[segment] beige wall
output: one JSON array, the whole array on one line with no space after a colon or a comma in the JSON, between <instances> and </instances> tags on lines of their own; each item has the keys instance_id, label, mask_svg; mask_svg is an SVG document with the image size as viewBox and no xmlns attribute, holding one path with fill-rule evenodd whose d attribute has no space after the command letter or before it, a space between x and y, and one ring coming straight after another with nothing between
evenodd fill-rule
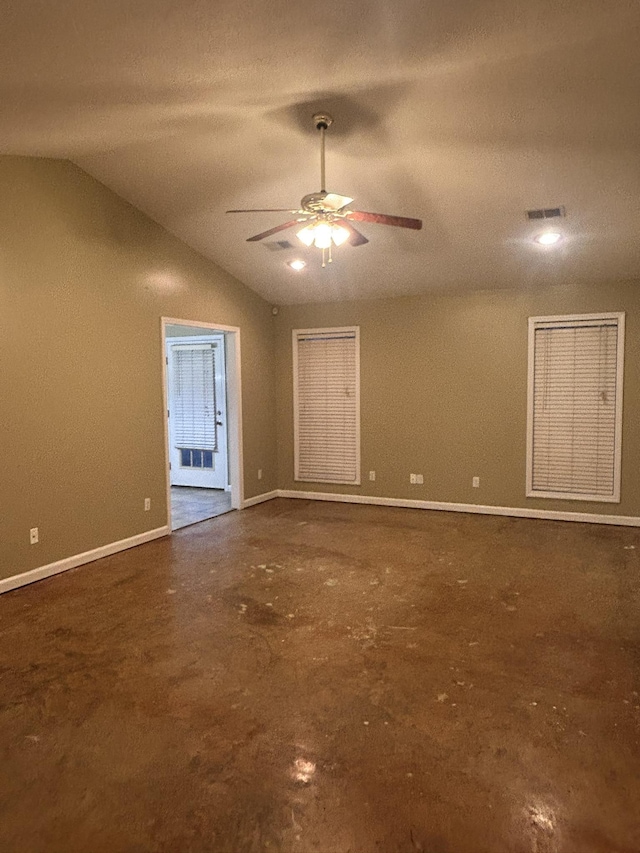
<instances>
[{"instance_id":1,"label":"beige wall","mask_svg":"<svg viewBox=\"0 0 640 853\"><path fill-rule=\"evenodd\" d=\"M2 157L0 161L0 413L0 578L8 577L166 524L160 317L165 316L241 327L245 488L246 497L276 488L276 452L274 414L273 323L270 306L242 284L193 251L72 164L60 161ZM39 526L41 543L29 546L29 528ZM143 512L143 498L151 496L152 512ZM257 468L263 468L263 481L257 481Z\"/></svg>"},{"instance_id":2,"label":"beige wall","mask_svg":"<svg viewBox=\"0 0 640 853\"><path fill-rule=\"evenodd\" d=\"M445 297L421 297L283 307L277 319L277 357L279 488L452 502L640 516L640 484L637 471L640 447L640 391L639 356L640 284L632 282L598 287L582 287L570 284L545 290L528 288ZM528 316L596 312L601 311L627 311L623 437L622 500L619 504L533 499L525 499L527 382L527 320ZM362 486L298 483L293 480L292 373L291 329L359 324L361 337L361 416ZM410 472L424 474L424 486L409 485ZM473 475L481 477L479 490L471 487ZM368 470L376 470L376 482L368 482Z\"/></svg>"}]
</instances>

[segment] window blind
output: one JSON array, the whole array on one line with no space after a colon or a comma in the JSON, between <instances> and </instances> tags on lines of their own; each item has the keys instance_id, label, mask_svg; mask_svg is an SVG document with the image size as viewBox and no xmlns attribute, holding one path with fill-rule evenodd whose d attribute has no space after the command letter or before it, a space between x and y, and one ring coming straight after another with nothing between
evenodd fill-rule
<instances>
[{"instance_id":1,"label":"window blind","mask_svg":"<svg viewBox=\"0 0 640 853\"><path fill-rule=\"evenodd\" d=\"M216 418L217 405L215 386L215 353L217 344L172 345L173 379L173 400L171 414L175 447L217 451L218 441Z\"/></svg>"},{"instance_id":2,"label":"window blind","mask_svg":"<svg viewBox=\"0 0 640 853\"><path fill-rule=\"evenodd\" d=\"M530 391L530 427L529 494L591 500L619 500L621 393L621 351L623 331L619 315L607 315L602 317L545 319L532 317L532 387Z\"/></svg>"},{"instance_id":3,"label":"window blind","mask_svg":"<svg viewBox=\"0 0 640 853\"><path fill-rule=\"evenodd\" d=\"M356 484L360 482L359 437L359 337L357 328L344 329L298 330L293 332L294 373L295 480Z\"/></svg>"}]
</instances>

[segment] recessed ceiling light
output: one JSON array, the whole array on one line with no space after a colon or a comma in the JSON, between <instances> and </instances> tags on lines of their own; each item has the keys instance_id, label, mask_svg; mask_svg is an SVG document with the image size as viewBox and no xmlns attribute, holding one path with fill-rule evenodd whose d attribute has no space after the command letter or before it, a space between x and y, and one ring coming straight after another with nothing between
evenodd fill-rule
<instances>
[{"instance_id":1,"label":"recessed ceiling light","mask_svg":"<svg viewBox=\"0 0 640 853\"><path fill-rule=\"evenodd\" d=\"M288 264L292 269L296 271L300 271L306 267L306 262L302 260L299 259L288 262Z\"/></svg>"},{"instance_id":2,"label":"recessed ceiling light","mask_svg":"<svg viewBox=\"0 0 640 853\"><path fill-rule=\"evenodd\" d=\"M562 238L561 234L557 232L544 232L534 238L536 242L544 246L549 246L554 245L559 242Z\"/></svg>"}]
</instances>

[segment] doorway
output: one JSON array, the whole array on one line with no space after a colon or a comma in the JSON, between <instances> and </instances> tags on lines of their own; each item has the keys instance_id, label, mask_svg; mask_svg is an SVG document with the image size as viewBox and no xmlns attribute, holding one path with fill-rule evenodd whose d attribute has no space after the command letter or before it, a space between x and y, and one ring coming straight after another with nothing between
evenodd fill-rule
<instances>
[{"instance_id":1,"label":"doorway","mask_svg":"<svg viewBox=\"0 0 640 853\"><path fill-rule=\"evenodd\" d=\"M242 502L241 473L239 339L239 329L191 321L162 318L162 326L167 474L167 497L171 531L211 518L240 507Z\"/></svg>"}]
</instances>

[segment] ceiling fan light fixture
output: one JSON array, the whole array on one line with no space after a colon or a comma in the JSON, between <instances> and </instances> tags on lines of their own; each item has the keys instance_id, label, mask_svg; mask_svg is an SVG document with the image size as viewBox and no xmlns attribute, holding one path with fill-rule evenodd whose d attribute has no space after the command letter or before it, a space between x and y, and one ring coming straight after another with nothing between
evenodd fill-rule
<instances>
[{"instance_id":1,"label":"ceiling fan light fixture","mask_svg":"<svg viewBox=\"0 0 640 853\"><path fill-rule=\"evenodd\" d=\"M311 246L315 239L315 229L313 225L309 225L299 231L298 231L296 236L307 246Z\"/></svg>"},{"instance_id":2,"label":"ceiling fan light fixture","mask_svg":"<svg viewBox=\"0 0 640 853\"><path fill-rule=\"evenodd\" d=\"M336 246L341 246L348 239L350 235L348 230L342 226L338 225L334 225L332 228L332 232L331 236L333 241Z\"/></svg>"},{"instance_id":3,"label":"ceiling fan light fixture","mask_svg":"<svg viewBox=\"0 0 640 853\"><path fill-rule=\"evenodd\" d=\"M331 246L332 236L332 229L331 225L325 222L318 222L314 229L314 243L317 248L323 249L327 249Z\"/></svg>"},{"instance_id":4,"label":"ceiling fan light fixture","mask_svg":"<svg viewBox=\"0 0 640 853\"><path fill-rule=\"evenodd\" d=\"M315 247L322 249L328 249L332 243L337 246L342 245L349 237L349 231L341 225L337 225L329 222L322 221L309 225L297 232L297 237L307 246L315 245Z\"/></svg>"}]
</instances>

